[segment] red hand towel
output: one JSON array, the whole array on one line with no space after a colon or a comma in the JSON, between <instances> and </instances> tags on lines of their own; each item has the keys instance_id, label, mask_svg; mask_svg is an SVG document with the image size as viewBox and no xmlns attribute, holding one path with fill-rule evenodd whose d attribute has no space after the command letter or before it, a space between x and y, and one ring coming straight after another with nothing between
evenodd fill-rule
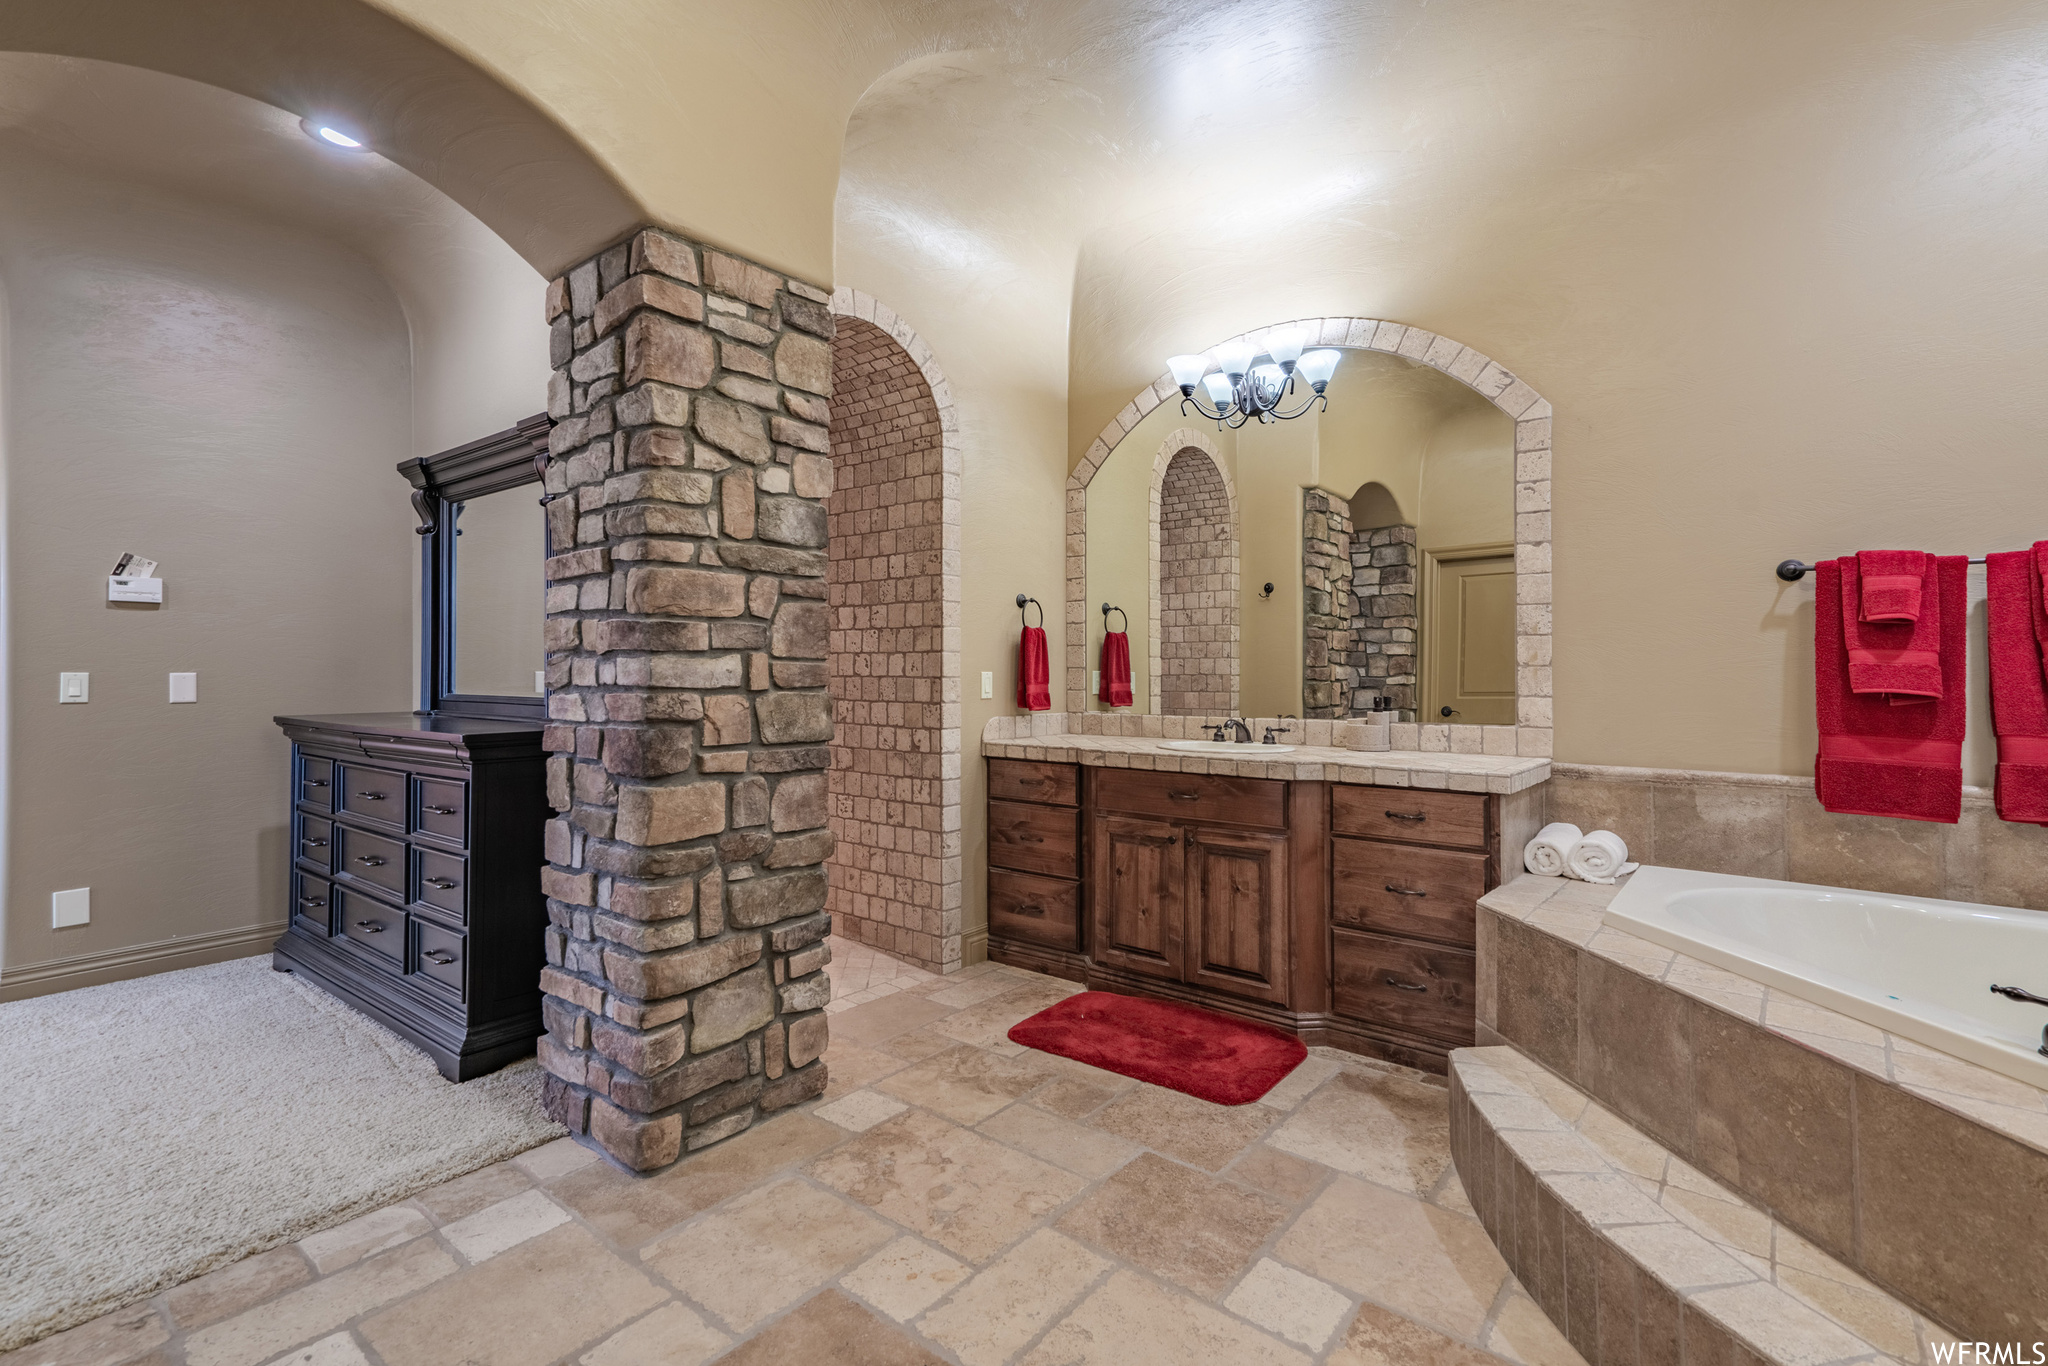
<instances>
[{"instance_id":1,"label":"red hand towel","mask_svg":"<svg viewBox=\"0 0 2048 1366\"><path fill-rule=\"evenodd\" d=\"M1856 694L1889 694L1892 703L1919 703L1943 697L1942 622L1940 593L1921 590L1916 618L1909 621L1867 621L1857 557L1837 561L1840 586L1830 600L1838 599L1846 646L1850 686ZM1932 574L1933 557L1922 555ZM1901 555L1914 552L1885 552Z\"/></svg>"},{"instance_id":2,"label":"red hand towel","mask_svg":"<svg viewBox=\"0 0 2048 1366\"><path fill-rule=\"evenodd\" d=\"M1856 556L1860 584L1859 619L1864 622L1916 622L1920 614L1923 582L1931 566L1931 555L1918 551L1861 551Z\"/></svg>"},{"instance_id":3,"label":"red hand towel","mask_svg":"<svg viewBox=\"0 0 2048 1366\"><path fill-rule=\"evenodd\" d=\"M1106 632L1101 647L1098 700L1112 707L1128 707L1133 705L1133 685L1128 636L1126 632Z\"/></svg>"},{"instance_id":4,"label":"red hand towel","mask_svg":"<svg viewBox=\"0 0 2048 1366\"><path fill-rule=\"evenodd\" d=\"M2048 599L2048 541L2036 542L2032 549L2033 565L2044 599ZM2038 641L2044 670L2048 670L2048 635L2042 635Z\"/></svg>"},{"instance_id":5,"label":"red hand towel","mask_svg":"<svg viewBox=\"0 0 2048 1366\"><path fill-rule=\"evenodd\" d=\"M1041 627L1022 627L1018 674L1017 706L1032 711L1051 710L1050 690L1049 657L1046 634Z\"/></svg>"},{"instance_id":6,"label":"red hand towel","mask_svg":"<svg viewBox=\"0 0 2048 1366\"><path fill-rule=\"evenodd\" d=\"M2048 675L2044 675L2044 652L2048 652L2048 603L2038 563L2048 545L2045 540L2029 551L1997 553L1987 556L1988 634L1993 725L2000 745L1995 784L1996 810L2006 821L2048 824Z\"/></svg>"},{"instance_id":7,"label":"red hand towel","mask_svg":"<svg viewBox=\"0 0 2048 1366\"><path fill-rule=\"evenodd\" d=\"M1851 685L1852 662L1846 632L1856 629L1854 602L1842 585L1856 564L1852 557L1818 564L1815 637L1816 712L1820 739L1815 768L1816 792L1824 808L1833 812L1954 823L1960 819L1961 747L1966 715L1966 657L1967 557L1937 557L1933 573L1935 592L1924 593L1918 631L1939 614L1939 636L1927 643L1938 652L1940 697L1925 706L1891 706L1884 693L1858 693Z\"/></svg>"}]
</instances>

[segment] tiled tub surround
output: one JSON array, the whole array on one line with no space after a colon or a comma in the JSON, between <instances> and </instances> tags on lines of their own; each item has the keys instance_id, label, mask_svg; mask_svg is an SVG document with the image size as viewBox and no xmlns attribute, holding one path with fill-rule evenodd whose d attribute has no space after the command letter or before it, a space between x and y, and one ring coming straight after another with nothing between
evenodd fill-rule
<instances>
[{"instance_id":1,"label":"tiled tub surround","mask_svg":"<svg viewBox=\"0 0 2048 1366\"><path fill-rule=\"evenodd\" d=\"M1965 1338L1999 1341L2048 1339L2048 1145L2048 1093L1897 1037L1791 995L1603 925L1600 914L1619 889L1524 875L1480 900L1477 1005L1480 1042L1511 1044L1844 1263Z\"/></svg>"},{"instance_id":2,"label":"tiled tub surround","mask_svg":"<svg viewBox=\"0 0 2048 1366\"><path fill-rule=\"evenodd\" d=\"M1459 1050L1450 1073L1452 1150L1459 1174L1483 1225L1517 1276L1592 1366L1723 1366L1727 1363L1905 1362L1931 1365L1953 1341L1948 1334L1814 1245L1510 1047Z\"/></svg>"},{"instance_id":3,"label":"tiled tub surround","mask_svg":"<svg viewBox=\"0 0 2048 1366\"><path fill-rule=\"evenodd\" d=\"M1162 747L1167 739L1208 739L1204 728L1223 718L1044 714L993 718L983 727L982 756L1122 768L1301 781L1322 781L1505 794L1525 791L1546 781L1549 760L1479 751L1480 731L1513 733L1506 727L1393 726L1396 748L1365 752L1334 746L1346 722L1247 718L1256 738L1269 726L1293 726L1284 739L1297 747L1290 753L1274 754L1254 742L1227 756L1172 751ZM1471 732L1458 738L1459 751L1399 748L1398 739L1436 739L1448 747L1450 735L1416 737L1416 732Z\"/></svg>"}]
</instances>

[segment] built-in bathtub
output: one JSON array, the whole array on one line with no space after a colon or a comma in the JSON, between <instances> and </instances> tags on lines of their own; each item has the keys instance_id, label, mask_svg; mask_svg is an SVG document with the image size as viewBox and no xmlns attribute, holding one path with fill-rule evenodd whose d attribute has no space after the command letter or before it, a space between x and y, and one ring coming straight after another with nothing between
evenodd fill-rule
<instances>
[{"instance_id":1,"label":"built-in bathtub","mask_svg":"<svg viewBox=\"0 0 2048 1366\"><path fill-rule=\"evenodd\" d=\"M2048 1088L2048 1058L2040 1053L2048 1007L2005 999L1990 992L1994 983L2048 996L2048 913L1661 867L1645 867L1634 874L1602 914L1608 925L1706 961L2034 1086Z\"/></svg>"}]
</instances>

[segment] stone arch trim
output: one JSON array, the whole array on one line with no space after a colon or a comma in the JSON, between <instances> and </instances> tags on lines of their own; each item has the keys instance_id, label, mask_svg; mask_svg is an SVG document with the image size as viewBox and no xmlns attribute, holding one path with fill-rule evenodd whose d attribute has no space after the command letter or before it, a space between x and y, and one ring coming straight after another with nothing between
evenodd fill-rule
<instances>
[{"instance_id":1,"label":"stone arch trim","mask_svg":"<svg viewBox=\"0 0 2048 1366\"><path fill-rule=\"evenodd\" d=\"M1475 740L1492 751L1547 758L1553 751L1552 622L1552 405L1513 372L1475 349L1421 328L1384 320L1350 317L1297 319L1272 326L1306 329L1316 346L1387 352L1438 369L1488 399L1515 422L1518 714L1516 727L1460 727L1424 726L1424 745L1449 749ZM1112 452L1158 405L1181 398L1169 372L1161 374L1138 394L1107 424L1069 476L1067 488L1067 711L1086 710L1086 499L1088 485ZM1271 326L1220 341L1241 340L1262 348ZM1447 733L1484 730L1503 734L1465 738Z\"/></svg>"},{"instance_id":2,"label":"stone arch trim","mask_svg":"<svg viewBox=\"0 0 2048 1366\"><path fill-rule=\"evenodd\" d=\"M1167 436L1155 454L1150 480L1148 610L1148 683L1151 714L1158 715L1162 704L1163 659L1161 645L1163 598L1161 587L1161 520L1163 512L1163 485L1169 465L1183 450L1194 449L1204 453L1219 476L1227 496L1230 534L1228 552L1234 613L1240 611L1234 600L1240 591L1240 554L1241 514L1235 484L1211 434L1196 428L1179 428ZM1234 715L1238 707L1240 668L1234 659L1230 682L1230 707Z\"/></svg>"},{"instance_id":3,"label":"stone arch trim","mask_svg":"<svg viewBox=\"0 0 2048 1366\"><path fill-rule=\"evenodd\" d=\"M834 315L862 320L887 334L913 362L929 390L937 410L941 455L939 495L941 534L939 671L941 723L938 729L939 764L941 947L936 957L920 964L945 973L961 967L963 888L962 882L961 625L962 476L964 465L958 409L949 384L930 346L889 306L861 291L841 286L831 298Z\"/></svg>"}]
</instances>

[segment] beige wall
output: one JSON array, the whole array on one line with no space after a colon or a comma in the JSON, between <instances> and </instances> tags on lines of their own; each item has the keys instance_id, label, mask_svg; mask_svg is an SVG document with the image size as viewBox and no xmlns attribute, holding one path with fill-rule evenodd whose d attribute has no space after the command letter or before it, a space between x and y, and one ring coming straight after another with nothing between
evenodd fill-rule
<instances>
[{"instance_id":1,"label":"beige wall","mask_svg":"<svg viewBox=\"0 0 2048 1366\"><path fill-rule=\"evenodd\" d=\"M1421 466L1421 493L1417 523L1417 543L1424 552L1486 544L1512 544L1514 529L1514 423L1487 402L1466 389L1468 401L1452 405L1431 431Z\"/></svg>"},{"instance_id":2,"label":"beige wall","mask_svg":"<svg viewBox=\"0 0 2048 1366\"><path fill-rule=\"evenodd\" d=\"M1149 607L1152 577L1152 473L1158 440L1147 442L1141 454L1136 433L1132 445L1100 469L1088 488L1086 629L1089 710L1145 714L1151 711L1150 634ZM1096 700L1095 678L1105 627L1100 607L1103 602L1122 607L1127 615L1133 682L1133 706L1114 709Z\"/></svg>"}]
</instances>

